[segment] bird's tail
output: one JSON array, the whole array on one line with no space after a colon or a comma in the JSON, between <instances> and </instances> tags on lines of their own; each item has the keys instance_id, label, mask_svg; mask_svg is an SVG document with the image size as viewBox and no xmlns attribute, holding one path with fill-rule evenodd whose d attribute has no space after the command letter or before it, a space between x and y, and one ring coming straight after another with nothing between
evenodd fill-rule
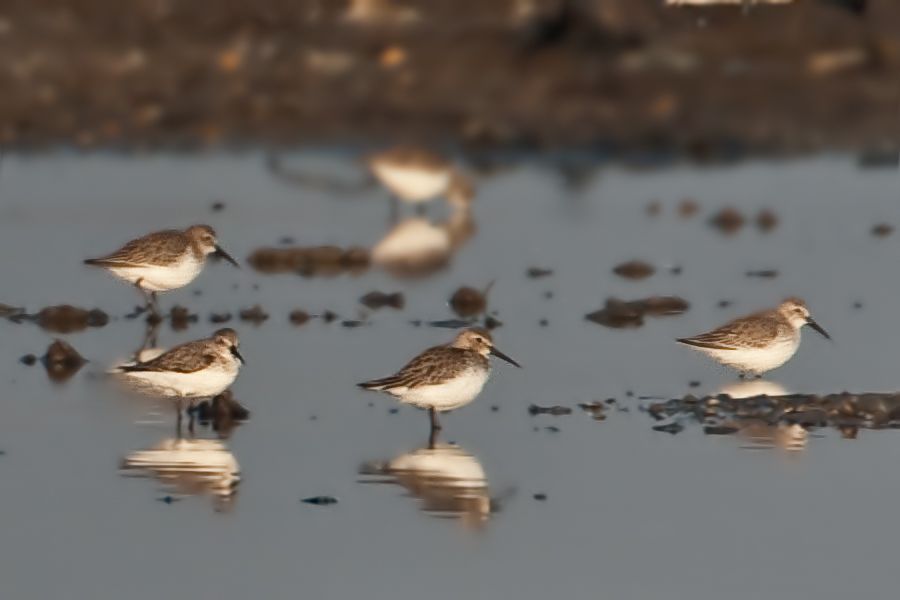
<instances>
[{"instance_id":1,"label":"bird's tail","mask_svg":"<svg viewBox=\"0 0 900 600\"><path fill-rule=\"evenodd\" d=\"M363 389L377 391L381 391L391 387L396 383L396 376L386 377L386 378L372 380L356 384Z\"/></svg>"}]
</instances>

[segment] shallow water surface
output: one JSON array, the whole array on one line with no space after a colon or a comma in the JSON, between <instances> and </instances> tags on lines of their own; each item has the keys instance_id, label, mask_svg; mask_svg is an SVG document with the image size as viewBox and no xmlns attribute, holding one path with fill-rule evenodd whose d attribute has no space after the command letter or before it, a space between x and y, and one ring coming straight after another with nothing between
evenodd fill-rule
<instances>
[{"instance_id":1,"label":"shallow water surface","mask_svg":"<svg viewBox=\"0 0 900 600\"><path fill-rule=\"evenodd\" d=\"M186 305L200 320L179 333L163 322L158 334L162 347L205 336L217 328L207 316L260 304L271 317L257 326L234 320L248 362L232 390L253 416L223 439L201 425L192 438L176 439L172 406L126 393L103 373L142 345L144 325L126 317L139 298L133 289L80 263L149 230L206 221L217 229L223 246L239 259L288 235L304 246L375 247L391 230L388 198L381 190L303 186L273 176L259 152L194 156L8 156L0 170L0 302L33 311L64 302L109 312L110 324L67 335L50 334L31 323L0 322L0 478L2 482L0 592L6 598L156 598L166 595L227 598L525 598L710 599L890 597L900 530L891 519L900 490L900 432L864 429L851 441L833 429L751 430L744 435L712 436L687 420L677 436L651 429L658 423L640 409L657 400L735 390L736 377L672 341L793 295L804 297L835 343L807 332L797 357L766 380L763 393L897 390L899 251L896 237L873 238L872 225L896 219L897 171L862 171L844 157L711 168L673 166L655 171L605 167L577 188L567 187L548 165L531 161L482 176L469 233L453 243L446 265L429 276L402 278L382 267L324 277L269 275L212 263L190 288L162 296L162 306ZM444 432L430 449L426 415L355 387L353 383L389 373L418 351L454 335L446 329L410 323L455 318L446 301L461 284L483 289L494 280L487 304L503 324L494 334L498 346L525 366L520 370L501 362L478 401L443 418ZM691 304L681 316L651 317L638 329L610 329L583 319L612 296L629 300L675 294ZM63 337L91 362L64 383L50 382L42 368L18 363L24 353L42 354L54 337ZM285 160L353 183L361 178L353 163L338 153L296 153ZM715 212L732 205L751 218L743 229L728 237L706 224ZM404 293L404 309L366 310L357 300L371 290ZM612 274L616 264L639 258L657 267L654 276L634 282ZM331 309L339 318L292 326L287 313L298 308L315 315ZM779 216L777 228L762 234L751 221L766 206ZM571 406L568 416L529 415L530 404ZM616 398L597 421L576 404ZM697 199L700 213L685 219L676 208L684 197ZM552 276L528 278L528 267L552 268ZM746 271L777 269L775 278L746 277ZM336 504L301 503L314 496L334 496ZM434 206L439 224L453 219ZM645 211L657 199L659 215Z\"/></svg>"}]
</instances>

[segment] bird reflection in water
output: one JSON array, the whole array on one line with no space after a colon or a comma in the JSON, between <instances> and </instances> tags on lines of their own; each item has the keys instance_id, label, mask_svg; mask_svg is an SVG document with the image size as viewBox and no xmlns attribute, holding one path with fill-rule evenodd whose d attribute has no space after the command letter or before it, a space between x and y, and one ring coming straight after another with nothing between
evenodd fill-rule
<instances>
[{"instance_id":1,"label":"bird reflection in water","mask_svg":"<svg viewBox=\"0 0 900 600\"><path fill-rule=\"evenodd\" d=\"M486 475L480 461L458 445L438 442L434 434L426 447L402 454L386 462L375 461L362 465L359 470L362 483L396 484L405 489L409 495L419 499L421 511L433 517L457 519L465 526L474 529L480 529L499 508L499 502L490 496Z\"/></svg>"},{"instance_id":2,"label":"bird reflection in water","mask_svg":"<svg viewBox=\"0 0 900 600\"><path fill-rule=\"evenodd\" d=\"M177 438L168 438L147 449L134 451L122 459L121 474L125 476L154 478L162 484L163 492L176 500L181 496L210 496L213 500L214 508L220 512L230 509L234 502L240 481L240 467L234 456L222 441L209 439Z\"/></svg>"},{"instance_id":3,"label":"bird reflection in water","mask_svg":"<svg viewBox=\"0 0 900 600\"><path fill-rule=\"evenodd\" d=\"M393 226L372 249L371 257L373 263L383 268L392 275L399 278L425 277L441 270L448 265L453 255L474 235L477 229L472 213L467 208L452 211L443 221L434 222L422 217L410 217L402 220Z\"/></svg>"},{"instance_id":4,"label":"bird reflection in water","mask_svg":"<svg viewBox=\"0 0 900 600\"><path fill-rule=\"evenodd\" d=\"M738 435L745 443L745 448L754 449L766 449L777 448L790 452L803 451L806 447L809 435L808 431L799 424L779 422L773 423L763 419L754 418L735 421L735 425L739 428ZM726 394L735 399L743 399L764 396L786 396L789 392L779 383L761 379L730 383L721 389L719 393Z\"/></svg>"}]
</instances>

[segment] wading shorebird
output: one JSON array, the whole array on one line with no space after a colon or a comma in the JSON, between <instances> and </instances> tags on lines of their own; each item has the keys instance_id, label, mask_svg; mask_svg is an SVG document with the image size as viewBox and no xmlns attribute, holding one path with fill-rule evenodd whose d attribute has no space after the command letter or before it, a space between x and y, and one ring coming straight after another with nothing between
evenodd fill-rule
<instances>
[{"instance_id":1,"label":"wading shorebird","mask_svg":"<svg viewBox=\"0 0 900 600\"><path fill-rule=\"evenodd\" d=\"M449 411L467 405L478 396L490 375L491 367L488 356L493 355L519 368L518 363L495 347L490 334L479 327L461 331L451 343L429 348L414 358L394 375L357 384L364 389L386 392L400 401L429 411L432 430L441 430L436 413Z\"/></svg>"},{"instance_id":2,"label":"wading shorebird","mask_svg":"<svg viewBox=\"0 0 900 600\"><path fill-rule=\"evenodd\" d=\"M133 384L146 392L175 399L178 412L177 424L180 429L184 401L193 402L200 399L215 397L227 390L235 380L244 361L240 352L237 333L233 329L225 328L217 331L209 338L188 342L175 347L146 362L122 365L117 369Z\"/></svg>"},{"instance_id":3,"label":"wading shorebird","mask_svg":"<svg viewBox=\"0 0 900 600\"><path fill-rule=\"evenodd\" d=\"M712 331L688 338L683 338L676 340L703 353L724 365L738 370L741 377L752 376L757 377L786 363L796 352L800 344L802 327L807 324L827 339L831 339L829 335L811 316L804 302L796 298L789 298L780 304L777 308L760 312L731 321Z\"/></svg>"},{"instance_id":4,"label":"wading shorebird","mask_svg":"<svg viewBox=\"0 0 900 600\"><path fill-rule=\"evenodd\" d=\"M438 196L445 195L450 205L457 209L468 209L474 196L474 186L470 179L453 164L441 156L423 148L407 146L399 146L373 154L367 158L366 163L373 176L390 191L396 199L409 204L420 206Z\"/></svg>"},{"instance_id":5,"label":"wading shorebird","mask_svg":"<svg viewBox=\"0 0 900 600\"><path fill-rule=\"evenodd\" d=\"M134 285L144 297L148 307L156 314L156 293L184 287L197 277L205 264L208 255L212 254L222 257L237 268L239 264L218 245L217 237L213 228L207 225L194 225L182 231L170 230L155 232L133 240L109 255L83 261L88 265L102 267L117 277Z\"/></svg>"}]
</instances>

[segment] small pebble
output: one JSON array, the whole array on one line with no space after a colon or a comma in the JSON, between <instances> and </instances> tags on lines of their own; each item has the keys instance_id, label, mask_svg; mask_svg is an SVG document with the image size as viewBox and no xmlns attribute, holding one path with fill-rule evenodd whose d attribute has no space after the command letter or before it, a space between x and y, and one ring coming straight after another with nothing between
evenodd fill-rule
<instances>
[{"instance_id":1,"label":"small pebble","mask_svg":"<svg viewBox=\"0 0 900 600\"><path fill-rule=\"evenodd\" d=\"M555 272L551 269L542 268L536 267L530 267L526 273L527 277L534 279L546 277L551 275Z\"/></svg>"},{"instance_id":2,"label":"small pebble","mask_svg":"<svg viewBox=\"0 0 900 600\"><path fill-rule=\"evenodd\" d=\"M886 223L882 223L874 225L871 231L873 236L881 238L886 237L892 234L894 227Z\"/></svg>"},{"instance_id":3,"label":"small pebble","mask_svg":"<svg viewBox=\"0 0 900 600\"><path fill-rule=\"evenodd\" d=\"M301 502L314 505L323 506L333 505L338 503L338 498L331 496L313 496L311 497L303 498Z\"/></svg>"},{"instance_id":4,"label":"small pebble","mask_svg":"<svg viewBox=\"0 0 900 600\"><path fill-rule=\"evenodd\" d=\"M534 500L539 501L546 501L547 499L547 494L543 493L536 493L532 496Z\"/></svg>"},{"instance_id":5,"label":"small pebble","mask_svg":"<svg viewBox=\"0 0 900 600\"><path fill-rule=\"evenodd\" d=\"M309 321L310 315L305 311L298 309L292 311L289 315L289 320L292 324L297 326L302 325Z\"/></svg>"}]
</instances>

